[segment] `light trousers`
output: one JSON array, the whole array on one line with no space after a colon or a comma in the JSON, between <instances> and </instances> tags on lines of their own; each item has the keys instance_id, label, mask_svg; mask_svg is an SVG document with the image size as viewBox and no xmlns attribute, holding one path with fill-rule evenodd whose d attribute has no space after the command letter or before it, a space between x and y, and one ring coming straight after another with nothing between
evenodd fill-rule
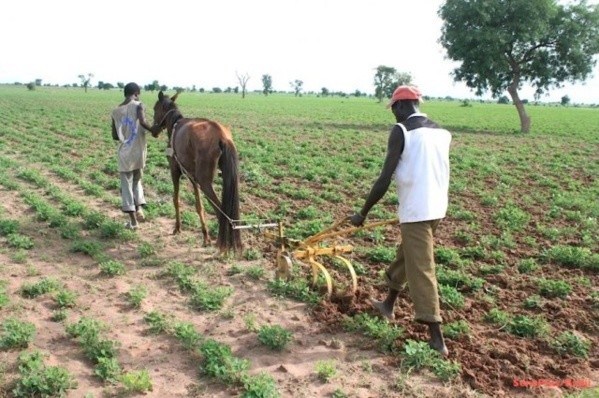
<instances>
[{"instance_id":1,"label":"light trousers","mask_svg":"<svg viewBox=\"0 0 599 398\"><path fill-rule=\"evenodd\" d=\"M120 172L122 207L123 212L131 212L136 211L137 207L146 204L143 188L141 183L143 172L140 168L129 172Z\"/></svg>"}]
</instances>

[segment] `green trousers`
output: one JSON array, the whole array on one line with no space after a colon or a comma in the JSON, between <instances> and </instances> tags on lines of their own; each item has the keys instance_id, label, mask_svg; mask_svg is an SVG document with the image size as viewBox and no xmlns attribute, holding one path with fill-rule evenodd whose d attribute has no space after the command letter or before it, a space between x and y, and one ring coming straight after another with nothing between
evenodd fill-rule
<instances>
[{"instance_id":1,"label":"green trousers","mask_svg":"<svg viewBox=\"0 0 599 398\"><path fill-rule=\"evenodd\" d=\"M409 292L414 305L416 321L427 322L443 322L441 318L434 259L433 242L435 232L440 220L431 220L422 222L402 223L400 227L402 240L398 248L395 260L390 265L386 271L388 286L393 290L401 291L407 282Z\"/></svg>"}]
</instances>

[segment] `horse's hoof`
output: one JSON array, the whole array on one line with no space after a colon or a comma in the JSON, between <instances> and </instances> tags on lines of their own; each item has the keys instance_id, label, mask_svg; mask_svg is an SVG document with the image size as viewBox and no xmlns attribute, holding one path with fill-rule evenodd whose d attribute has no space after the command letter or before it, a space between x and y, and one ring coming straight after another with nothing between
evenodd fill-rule
<instances>
[{"instance_id":1,"label":"horse's hoof","mask_svg":"<svg viewBox=\"0 0 599 398\"><path fill-rule=\"evenodd\" d=\"M181 232L180 229L174 229L172 233L172 235L176 235L180 233Z\"/></svg>"}]
</instances>

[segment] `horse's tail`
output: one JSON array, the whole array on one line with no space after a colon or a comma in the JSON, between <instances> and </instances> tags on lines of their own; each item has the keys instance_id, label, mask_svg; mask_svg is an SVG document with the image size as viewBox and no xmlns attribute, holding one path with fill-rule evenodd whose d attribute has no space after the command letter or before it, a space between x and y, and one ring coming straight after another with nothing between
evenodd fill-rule
<instances>
[{"instance_id":1,"label":"horse's tail","mask_svg":"<svg viewBox=\"0 0 599 398\"><path fill-rule=\"evenodd\" d=\"M234 229L230 220L239 220L239 197L238 156L234 143L230 140L220 140L221 156L219 160L219 166L221 170L223 186L221 204L222 202L222 209L228 218L219 214L219 229L217 243L220 250L240 252L242 248L240 233L240 229Z\"/></svg>"}]
</instances>

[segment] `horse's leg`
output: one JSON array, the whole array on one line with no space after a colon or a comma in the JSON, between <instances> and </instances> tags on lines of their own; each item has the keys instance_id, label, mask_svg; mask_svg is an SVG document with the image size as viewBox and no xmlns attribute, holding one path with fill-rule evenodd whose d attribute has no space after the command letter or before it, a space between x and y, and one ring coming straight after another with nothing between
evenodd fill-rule
<instances>
[{"instance_id":1,"label":"horse's leg","mask_svg":"<svg viewBox=\"0 0 599 398\"><path fill-rule=\"evenodd\" d=\"M175 216L176 220L175 223L175 227L172 234L178 234L181 230L181 225L179 203L179 199L180 179L182 174L181 170L174 159L170 157L171 167L171 174L173 185L173 202L175 209Z\"/></svg>"},{"instance_id":2,"label":"horse's leg","mask_svg":"<svg viewBox=\"0 0 599 398\"><path fill-rule=\"evenodd\" d=\"M200 218L204 244L206 246L210 244L210 239L207 228L206 224L204 207L202 201L201 195L197 184L192 183L193 188L195 197L196 210Z\"/></svg>"}]
</instances>

